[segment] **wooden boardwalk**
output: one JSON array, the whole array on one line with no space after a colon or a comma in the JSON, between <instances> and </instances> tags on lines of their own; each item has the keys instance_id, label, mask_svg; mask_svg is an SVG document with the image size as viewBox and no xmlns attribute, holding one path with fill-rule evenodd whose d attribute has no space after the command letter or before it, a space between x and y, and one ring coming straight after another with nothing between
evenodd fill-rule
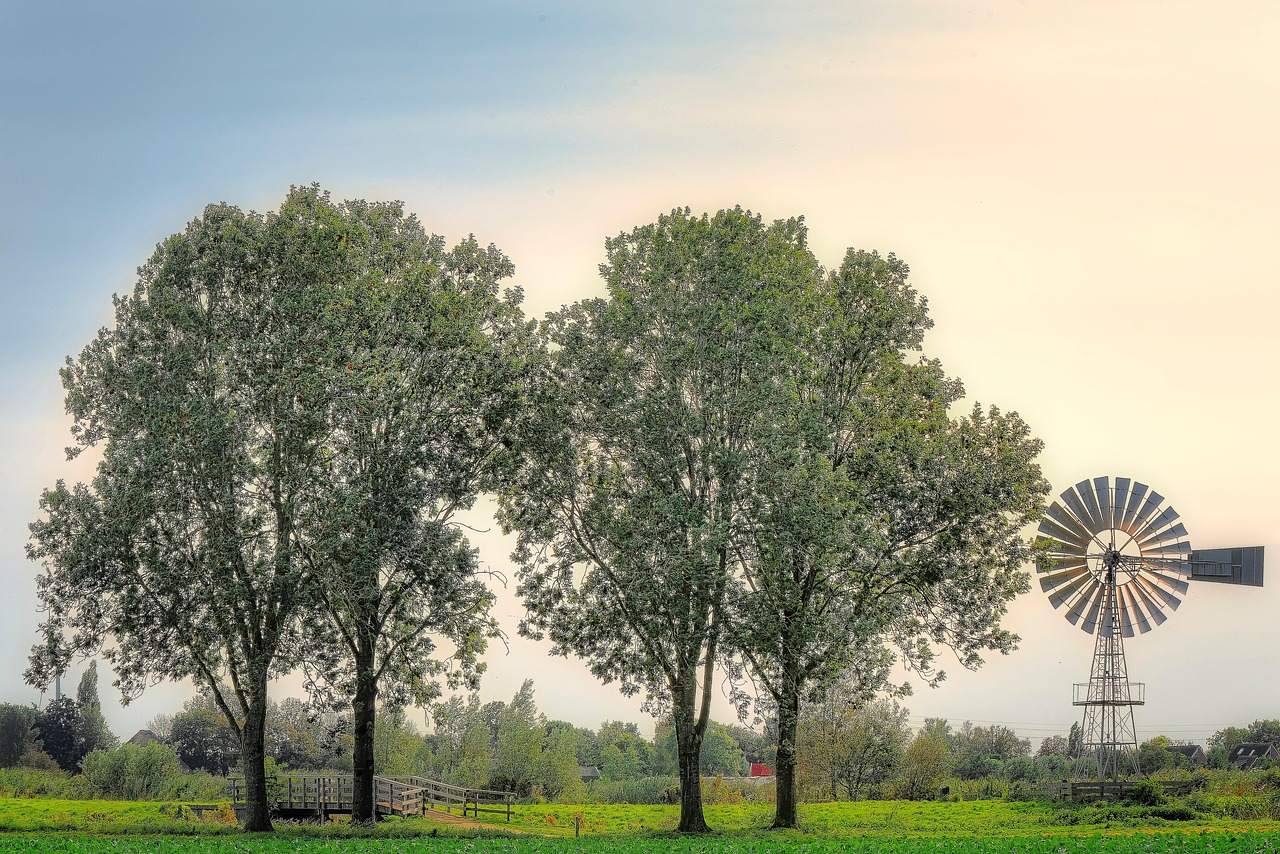
<instances>
[{"instance_id":1,"label":"wooden boardwalk","mask_svg":"<svg viewBox=\"0 0 1280 854\"><path fill-rule=\"evenodd\" d=\"M477 819L480 813L503 815L509 823L516 794L509 792L459 787L416 776L374 776L375 815L380 816L426 816L430 810L452 815L457 808L463 820L469 815ZM288 819L314 818L323 821L336 814L351 814L355 778L351 774L334 775L279 775L268 778L268 797L273 803L275 814ZM232 806L239 818L246 808L243 777L231 777L229 783Z\"/></svg>"}]
</instances>

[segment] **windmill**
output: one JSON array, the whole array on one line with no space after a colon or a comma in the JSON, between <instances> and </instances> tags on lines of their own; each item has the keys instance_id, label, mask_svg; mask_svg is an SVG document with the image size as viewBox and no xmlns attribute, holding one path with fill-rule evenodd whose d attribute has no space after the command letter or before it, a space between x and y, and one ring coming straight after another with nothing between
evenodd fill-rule
<instances>
[{"instance_id":1,"label":"windmill","mask_svg":"<svg viewBox=\"0 0 1280 854\"><path fill-rule=\"evenodd\" d=\"M1132 708L1145 703L1145 685L1128 681L1123 640L1161 625L1179 607L1193 580L1252 586L1263 586L1263 546L1193 551L1178 513L1145 484L1106 476L1082 481L1061 493L1061 502L1052 503L1038 529L1048 541L1048 562L1039 568L1041 586L1055 608L1065 607L1068 621L1096 637L1089 682L1074 685L1073 705L1084 707L1083 740L1076 767L1078 774L1084 757L1096 756L1098 780L1119 780L1121 773L1137 773L1137 741Z\"/></svg>"}]
</instances>

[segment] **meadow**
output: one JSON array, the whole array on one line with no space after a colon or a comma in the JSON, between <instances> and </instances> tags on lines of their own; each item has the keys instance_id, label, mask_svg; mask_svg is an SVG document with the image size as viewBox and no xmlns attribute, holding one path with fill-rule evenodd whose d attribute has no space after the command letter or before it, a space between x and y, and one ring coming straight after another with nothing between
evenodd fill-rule
<instances>
[{"instance_id":1,"label":"meadow","mask_svg":"<svg viewBox=\"0 0 1280 854\"><path fill-rule=\"evenodd\" d=\"M891 801L804 805L801 811L802 831L770 831L767 826L772 812L766 804L710 805L705 812L716 832L706 837L679 837L670 832L676 821L676 807L609 805L520 805L512 822L488 821L480 829L465 829L425 819L387 820L374 829L280 823L276 835L242 834L227 813L197 818L180 805L163 803L0 798L0 852L144 852L148 854L234 852L317 854L324 852L431 852L437 854L611 854L767 854L824 854L830 852L901 854L999 854L1021 852L1052 854L1164 854L1245 854L1280 851L1280 831L1275 821L1216 818L1159 807L1117 804L1081 806L993 801L951 803ZM582 838L574 838L574 817L579 819Z\"/></svg>"}]
</instances>

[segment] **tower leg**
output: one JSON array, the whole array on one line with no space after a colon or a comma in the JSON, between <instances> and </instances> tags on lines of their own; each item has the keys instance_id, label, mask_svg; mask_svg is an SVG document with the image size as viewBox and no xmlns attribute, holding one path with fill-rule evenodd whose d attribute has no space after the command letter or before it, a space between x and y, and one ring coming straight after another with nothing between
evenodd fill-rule
<instances>
[{"instance_id":1,"label":"tower leg","mask_svg":"<svg viewBox=\"0 0 1280 854\"><path fill-rule=\"evenodd\" d=\"M1136 735L1132 707L1136 703L1130 692L1122 635L1116 616L1116 591L1113 583L1108 585L1099 632L1097 636L1086 697L1083 702L1085 712L1082 727L1082 746L1074 768L1075 776L1083 776L1086 770L1085 759L1091 756L1097 760L1097 780L1117 782L1123 775L1139 773Z\"/></svg>"}]
</instances>

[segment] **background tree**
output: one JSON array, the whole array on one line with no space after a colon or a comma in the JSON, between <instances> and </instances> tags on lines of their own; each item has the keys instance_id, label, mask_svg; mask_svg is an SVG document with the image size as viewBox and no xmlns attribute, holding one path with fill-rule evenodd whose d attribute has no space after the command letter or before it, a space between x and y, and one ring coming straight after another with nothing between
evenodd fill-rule
<instances>
[{"instance_id":1,"label":"background tree","mask_svg":"<svg viewBox=\"0 0 1280 854\"><path fill-rule=\"evenodd\" d=\"M29 751L38 750L40 746L39 738L34 728L38 712L34 707L24 706L0 702L0 768L10 768L19 765Z\"/></svg>"},{"instance_id":2,"label":"background tree","mask_svg":"<svg viewBox=\"0 0 1280 854\"><path fill-rule=\"evenodd\" d=\"M327 428L326 482L298 536L331 625L334 659L318 662L320 671L352 701L355 734L353 823L370 823L374 819L372 738L378 698L395 705L430 702L441 690L436 677L446 674L451 685L475 685L480 652L499 629L487 612L494 598L478 577L477 555L452 521L496 475L509 423L519 415L521 373L530 343L519 308L521 291L498 286L515 268L495 248L482 249L472 237L446 253L443 239L429 234L397 204L347 203L339 207L317 204L317 214L342 241L342 286L328 312L328 333L344 348L340 369L329 377L332 404L322 412ZM436 653L442 640L447 656Z\"/></svg>"},{"instance_id":3,"label":"background tree","mask_svg":"<svg viewBox=\"0 0 1280 854\"><path fill-rule=\"evenodd\" d=\"M654 773L654 748L640 734L637 724L618 721L610 721L602 724L595 737L599 758L599 764L602 778L610 781L648 776ZM675 755L674 728L668 728L671 744L671 754Z\"/></svg>"},{"instance_id":4,"label":"background tree","mask_svg":"<svg viewBox=\"0 0 1280 854\"><path fill-rule=\"evenodd\" d=\"M165 742L173 747L180 761L188 768L222 776L227 775L242 756L236 732L228 723L217 703L209 694L205 693L191 698L184 703L183 711L173 716Z\"/></svg>"},{"instance_id":5,"label":"background tree","mask_svg":"<svg viewBox=\"0 0 1280 854\"><path fill-rule=\"evenodd\" d=\"M83 727L82 734L86 754L96 749L112 749L118 745L118 739L110 730L101 711L101 706L97 688L97 661L91 661L79 680L76 697Z\"/></svg>"},{"instance_id":6,"label":"background tree","mask_svg":"<svg viewBox=\"0 0 1280 854\"><path fill-rule=\"evenodd\" d=\"M79 770L81 761L88 752L84 736L85 726L77 701L68 695L49 702L37 715L34 726L44 750L62 770L74 772Z\"/></svg>"},{"instance_id":7,"label":"background tree","mask_svg":"<svg viewBox=\"0 0 1280 854\"><path fill-rule=\"evenodd\" d=\"M1004 765L1012 759L1030 757L1030 740L1020 738L1010 729L1001 725L975 726L966 720L955 734L952 749L954 761L954 773L962 779L978 779L990 776L1005 776Z\"/></svg>"},{"instance_id":8,"label":"background tree","mask_svg":"<svg viewBox=\"0 0 1280 854\"><path fill-rule=\"evenodd\" d=\"M1070 748L1067 736L1055 735L1043 738L1036 752L1036 757L1057 756L1068 757Z\"/></svg>"},{"instance_id":9,"label":"background tree","mask_svg":"<svg viewBox=\"0 0 1280 854\"><path fill-rule=\"evenodd\" d=\"M374 745L375 772L380 775L393 776L420 773L420 755L424 742L416 727L407 717L404 706L384 705L376 719Z\"/></svg>"},{"instance_id":10,"label":"background tree","mask_svg":"<svg viewBox=\"0 0 1280 854\"><path fill-rule=\"evenodd\" d=\"M533 696L533 680L526 679L511 701L502 708L497 721L497 739L494 751L494 765L489 779L495 787L525 796L530 794L535 781L537 768L546 741L546 720L538 711Z\"/></svg>"},{"instance_id":11,"label":"background tree","mask_svg":"<svg viewBox=\"0 0 1280 854\"><path fill-rule=\"evenodd\" d=\"M578 741L574 728L548 728L544 748L537 761L535 768L535 788L549 798L561 803L580 803L586 794L586 789L578 773L577 749Z\"/></svg>"},{"instance_id":12,"label":"background tree","mask_svg":"<svg viewBox=\"0 0 1280 854\"><path fill-rule=\"evenodd\" d=\"M1256 720L1247 727L1248 738L1249 742L1264 743L1274 745L1280 745L1280 720L1272 719Z\"/></svg>"},{"instance_id":13,"label":"background tree","mask_svg":"<svg viewBox=\"0 0 1280 854\"><path fill-rule=\"evenodd\" d=\"M797 734L800 759L798 769L800 788L821 797L853 800L876 796L893 776L911 736L907 721L908 711L887 697L867 703L861 701L859 691L845 692L837 689L828 693L822 702L803 706Z\"/></svg>"},{"instance_id":14,"label":"background tree","mask_svg":"<svg viewBox=\"0 0 1280 854\"><path fill-rule=\"evenodd\" d=\"M770 268L769 239L785 240L786 226L762 238L757 220L739 210L698 218L678 209L654 223L606 241L606 261L601 267L611 299L583 301L550 316L541 333L551 351L547 374L534 405L541 419L520 439L523 464L503 494L500 518L505 529L518 531L517 564L527 613L520 630L531 637L549 637L557 654L582 656L603 681L618 680L627 694L644 690L654 715L673 719L677 738L681 792L680 832L706 831L697 767L710 712L710 693L721 640L738 493L744 476L745 442L770 390L779 335L758 317L786 299L791 280Z\"/></svg>"},{"instance_id":15,"label":"background tree","mask_svg":"<svg viewBox=\"0 0 1280 854\"><path fill-rule=\"evenodd\" d=\"M770 405L776 407L750 445L752 484L743 494L746 535L734 546L746 582L732 604L732 642L778 712L777 805L774 827L796 827L796 735L801 698L842 678L860 685L866 695L886 687L893 656L932 682L936 647L951 648L965 667L978 667L987 650L1009 652L1018 638L999 625L1010 599L1028 588L1022 566L1033 554L1019 532L1039 514L1048 486L1033 461L1041 447L1018 416L975 406L967 417L951 419L947 408L963 396L962 384L946 376L937 360L907 361L931 325L926 304L907 283L908 267L893 256L849 250L839 268L826 275L807 250L804 224L793 220L788 229L785 276L796 284L795 295L761 322L791 346L776 346Z\"/></svg>"},{"instance_id":16,"label":"background tree","mask_svg":"<svg viewBox=\"0 0 1280 854\"><path fill-rule=\"evenodd\" d=\"M324 414L334 403L334 383L349 362L348 335L335 335L332 322L350 264L342 230L332 228L331 205L315 188L293 189L279 212L264 217L224 205L211 206L184 231L165 240L143 267L133 294L115 299L116 321L62 371L77 453L96 446L103 456L92 483L71 488L60 483L42 497L43 518L33 524L28 556L45 564L37 589L47 617L26 678L43 685L75 656L103 652L127 698L157 679L192 678L205 685L240 744L246 779L246 829L270 830L263 762L268 680L295 664L297 619L310 591L297 547L298 524L312 517L330 458Z\"/></svg>"},{"instance_id":17,"label":"background tree","mask_svg":"<svg viewBox=\"0 0 1280 854\"><path fill-rule=\"evenodd\" d=\"M1067 757L1073 760L1079 758L1083 750L1083 734L1081 726L1078 722L1073 722L1068 734L1068 748Z\"/></svg>"},{"instance_id":18,"label":"background tree","mask_svg":"<svg viewBox=\"0 0 1280 854\"><path fill-rule=\"evenodd\" d=\"M562 731L570 731L573 740L576 764L583 766L597 766L600 761L599 748L596 733L584 727L579 727L566 721L554 720L548 722L547 727L548 744Z\"/></svg>"},{"instance_id":19,"label":"background tree","mask_svg":"<svg viewBox=\"0 0 1280 854\"><path fill-rule=\"evenodd\" d=\"M932 799L937 795L939 786L951 771L952 758L945 739L938 730L922 730L908 745L903 754L894 783L895 794L899 797L913 800Z\"/></svg>"},{"instance_id":20,"label":"background tree","mask_svg":"<svg viewBox=\"0 0 1280 854\"><path fill-rule=\"evenodd\" d=\"M1190 759L1183 754L1168 749L1172 743L1168 738L1162 735L1158 735L1140 744L1137 751L1139 768L1142 774L1150 774L1166 768L1190 768Z\"/></svg>"},{"instance_id":21,"label":"background tree","mask_svg":"<svg viewBox=\"0 0 1280 854\"><path fill-rule=\"evenodd\" d=\"M1251 734L1248 728L1242 727L1229 726L1215 732L1208 740L1208 746L1213 747L1221 747L1228 753L1242 742L1248 742L1252 740Z\"/></svg>"},{"instance_id":22,"label":"background tree","mask_svg":"<svg viewBox=\"0 0 1280 854\"><path fill-rule=\"evenodd\" d=\"M748 762L739 741L734 734L734 729L716 721L709 721L699 759L699 772L704 777L727 776L740 776L746 774ZM644 772L649 774L674 776L678 772L676 735L673 725L664 721L656 729L650 770ZM759 735L753 734L752 745L758 744ZM765 752L764 748L759 748L761 753ZM751 730L741 730L747 733Z\"/></svg>"}]
</instances>

